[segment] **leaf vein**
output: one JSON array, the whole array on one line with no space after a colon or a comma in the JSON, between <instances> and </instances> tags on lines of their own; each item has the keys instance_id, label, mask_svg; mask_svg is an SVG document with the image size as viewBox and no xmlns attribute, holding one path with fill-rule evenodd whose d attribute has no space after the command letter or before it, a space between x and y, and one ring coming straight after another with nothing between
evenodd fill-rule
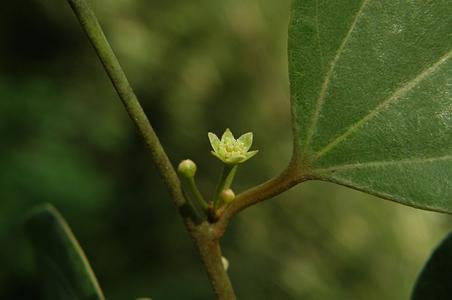
<instances>
[{"instance_id":1,"label":"leaf vein","mask_svg":"<svg viewBox=\"0 0 452 300\"><path fill-rule=\"evenodd\" d=\"M322 169L317 169L316 172L322 173L327 172L345 170L355 169L362 168L381 167L393 165L404 164L418 164L434 162L448 160L452 160L452 155L444 155L444 156L425 158L412 158L400 160L376 161L360 163L347 164L334 166Z\"/></svg>"},{"instance_id":2,"label":"leaf vein","mask_svg":"<svg viewBox=\"0 0 452 300\"><path fill-rule=\"evenodd\" d=\"M335 55L330 64L328 71L322 84L320 92L316 102L316 106L309 125L307 132L306 142L304 148L304 152L306 152L307 148L310 144L313 136L316 130L317 123L324 103L325 98L330 82L334 70L339 59L342 54L347 43L354 29L357 22L369 0L363 0L363 1L359 9L352 22L348 31L342 41ZM317 34L319 34L318 31L318 14L317 17ZM320 45L320 39L319 41L319 47Z\"/></svg>"},{"instance_id":3,"label":"leaf vein","mask_svg":"<svg viewBox=\"0 0 452 300\"><path fill-rule=\"evenodd\" d=\"M452 54L452 50L450 50L432 65L421 72L413 79L409 82L405 83L400 87L390 96L384 100L379 103L374 109L370 111L362 118L358 121L352 125L342 134L337 137L320 150L315 157L315 161L316 160L323 156L349 137L352 134L358 130L363 125L368 122L372 119L380 112L384 110L399 100L406 94L415 87L421 82L432 74L444 63L450 58Z\"/></svg>"}]
</instances>

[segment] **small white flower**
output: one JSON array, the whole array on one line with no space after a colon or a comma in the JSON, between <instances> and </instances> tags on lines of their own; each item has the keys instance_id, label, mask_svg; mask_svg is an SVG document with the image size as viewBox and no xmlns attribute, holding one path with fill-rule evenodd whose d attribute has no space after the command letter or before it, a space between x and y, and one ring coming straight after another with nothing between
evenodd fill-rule
<instances>
[{"instance_id":1,"label":"small white flower","mask_svg":"<svg viewBox=\"0 0 452 300\"><path fill-rule=\"evenodd\" d=\"M237 139L235 139L232 133L229 129L226 129L221 138L221 140L214 134L210 132L208 134L209 139L212 147L214 151L211 151L211 153L226 164L233 165L239 164L244 162L254 156L258 151L248 151L252 144L253 138L253 134L250 132L244 134Z\"/></svg>"}]
</instances>

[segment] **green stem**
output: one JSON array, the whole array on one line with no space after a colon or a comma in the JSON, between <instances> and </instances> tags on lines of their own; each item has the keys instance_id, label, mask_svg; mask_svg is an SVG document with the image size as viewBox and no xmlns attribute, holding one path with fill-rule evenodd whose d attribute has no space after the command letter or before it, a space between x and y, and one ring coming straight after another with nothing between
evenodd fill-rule
<instances>
[{"instance_id":1,"label":"green stem","mask_svg":"<svg viewBox=\"0 0 452 300\"><path fill-rule=\"evenodd\" d=\"M201 208L198 202L195 198L193 194L193 193L189 187L190 185L188 179L184 181L183 180L183 184L185 192L186 205L185 205L181 208L181 212L183 217L187 215L189 215L194 224L199 224L205 221L207 217L205 210L205 209Z\"/></svg>"},{"instance_id":2,"label":"green stem","mask_svg":"<svg viewBox=\"0 0 452 300\"><path fill-rule=\"evenodd\" d=\"M195 211L190 208L184 197L179 179L175 170L163 148L157 136L132 89L115 55L108 42L94 13L85 0L68 0L68 1L94 48L114 86L130 117L134 123L142 137L151 154L152 159L156 165L169 191L174 203L178 208L183 219L188 232L193 239L203 262L206 267L209 278L218 300L234 300L235 297L233 289L227 274L222 268L221 255L218 239L214 238L212 226L206 222L196 223L197 216Z\"/></svg>"},{"instance_id":3,"label":"green stem","mask_svg":"<svg viewBox=\"0 0 452 300\"><path fill-rule=\"evenodd\" d=\"M129 82L100 26L94 13L85 0L68 0L68 1L94 48L115 88L129 115L136 126L151 153L152 157L169 189L175 204L179 207L183 205L185 201L180 188L180 183L176 173L157 136L141 106Z\"/></svg>"},{"instance_id":4,"label":"green stem","mask_svg":"<svg viewBox=\"0 0 452 300\"><path fill-rule=\"evenodd\" d=\"M204 211L205 211L208 209L208 205L198 188L194 177L189 177L191 178L188 178L189 185L191 192L193 195L198 204L199 204Z\"/></svg>"},{"instance_id":5,"label":"green stem","mask_svg":"<svg viewBox=\"0 0 452 300\"><path fill-rule=\"evenodd\" d=\"M183 189L185 192L185 198L189 204L191 208L196 214L199 217L194 221L199 221L195 223L199 223L206 220L207 215L206 214L208 210L208 205L204 199L196 184L194 177L188 177L182 176Z\"/></svg>"},{"instance_id":6,"label":"green stem","mask_svg":"<svg viewBox=\"0 0 452 300\"><path fill-rule=\"evenodd\" d=\"M225 190L230 188L234 179L237 169L238 165L232 165L224 164L223 167L221 175L216 189L214 197L214 209L217 209L219 204L220 204L220 196L221 192Z\"/></svg>"}]
</instances>

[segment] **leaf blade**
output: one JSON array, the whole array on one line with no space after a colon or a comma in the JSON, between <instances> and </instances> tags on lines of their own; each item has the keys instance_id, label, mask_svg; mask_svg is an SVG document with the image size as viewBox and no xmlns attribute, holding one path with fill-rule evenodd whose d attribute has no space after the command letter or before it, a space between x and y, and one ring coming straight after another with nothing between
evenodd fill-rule
<instances>
[{"instance_id":1,"label":"leaf blade","mask_svg":"<svg viewBox=\"0 0 452 300\"><path fill-rule=\"evenodd\" d=\"M452 298L452 285L450 284L452 281L452 234L450 233L434 251L419 275L414 287L411 299L414 300L426 300L431 299L444 300Z\"/></svg>"},{"instance_id":2,"label":"leaf blade","mask_svg":"<svg viewBox=\"0 0 452 300\"><path fill-rule=\"evenodd\" d=\"M452 164L451 159L439 159L444 165L434 162L435 158L452 156L452 30L450 26L450 5L445 1L394 1L356 0L350 1L294 0L289 31L289 68L296 155L302 172L309 177L338 183L405 204L425 209L452 212L452 203L448 197L452 192L452 187L450 183ZM407 158L424 161L423 165L429 164L428 171L407 165ZM407 187L405 192L397 186Z\"/></svg>"},{"instance_id":3,"label":"leaf blade","mask_svg":"<svg viewBox=\"0 0 452 300\"><path fill-rule=\"evenodd\" d=\"M39 270L44 280L44 289L46 294L50 299L85 300L105 300L96 278L84 253L68 225L59 213L53 206L47 204L33 210L28 219L25 225L27 235L33 246L36 256Z\"/></svg>"}]
</instances>

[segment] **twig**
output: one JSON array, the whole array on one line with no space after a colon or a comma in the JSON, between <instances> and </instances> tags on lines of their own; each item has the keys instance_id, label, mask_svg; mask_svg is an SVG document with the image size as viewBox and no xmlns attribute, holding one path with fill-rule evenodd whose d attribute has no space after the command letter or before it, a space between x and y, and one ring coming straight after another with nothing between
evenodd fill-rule
<instances>
[{"instance_id":1,"label":"twig","mask_svg":"<svg viewBox=\"0 0 452 300\"><path fill-rule=\"evenodd\" d=\"M85 0L68 0L68 1L94 48L114 86L130 117L133 121L147 146L150 151L152 159L157 166L160 173L170 193L172 200L178 208L185 223L188 232L193 239L202 259L217 297L220 300L231 300L236 299L228 276L222 265L220 248L218 239L214 238L212 229L212 225L206 222L198 223L196 214L186 202L181 188L181 184L173 166L170 161L140 104L103 32L101 27L94 13Z\"/></svg>"},{"instance_id":2,"label":"twig","mask_svg":"<svg viewBox=\"0 0 452 300\"><path fill-rule=\"evenodd\" d=\"M232 203L223 213L215 225L215 235L219 238L223 235L232 217L241 211L248 207L278 195L296 185L302 182L310 179L309 177L304 175L300 172L300 168L297 164L292 162L280 175L269 180L259 185L249 189L239 194Z\"/></svg>"}]
</instances>

